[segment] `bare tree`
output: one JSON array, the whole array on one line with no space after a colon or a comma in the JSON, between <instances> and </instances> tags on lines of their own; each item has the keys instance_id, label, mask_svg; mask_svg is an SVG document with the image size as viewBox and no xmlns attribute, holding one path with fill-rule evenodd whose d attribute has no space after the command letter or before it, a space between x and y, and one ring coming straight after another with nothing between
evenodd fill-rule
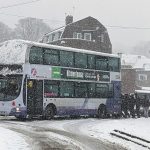
<instances>
[{"instance_id":1,"label":"bare tree","mask_svg":"<svg viewBox=\"0 0 150 150\"><path fill-rule=\"evenodd\" d=\"M27 40L33 41L37 41L46 33L51 31L50 27L45 23L44 23L42 19L30 18L23 18L25 19L20 19L17 25L16 26L15 31L14 29L16 36L16 38Z\"/></svg>"},{"instance_id":2,"label":"bare tree","mask_svg":"<svg viewBox=\"0 0 150 150\"><path fill-rule=\"evenodd\" d=\"M8 26L1 22L0 23L0 42L4 42L4 41L12 39L12 31Z\"/></svg>"}]
</instances>

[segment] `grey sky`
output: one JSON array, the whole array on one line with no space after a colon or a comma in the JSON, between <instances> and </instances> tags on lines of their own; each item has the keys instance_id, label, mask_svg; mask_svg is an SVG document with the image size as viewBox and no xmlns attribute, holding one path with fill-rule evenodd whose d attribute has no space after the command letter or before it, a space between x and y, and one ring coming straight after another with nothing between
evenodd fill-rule
<instances>
[{"instance_id":1,"label":"grey sky","mask_svg":"<svg viewBox=\"0 0 150 150\"><path fill-rule=\"evenodd\" d=\"M0 9L0 17L0 21L1 21L13 28L17 21L22 18L11 16L10 14L30 17L42 18L49 19L44 21L53 27L59 27L64 25L65 14L70 14L74 16L74 22L85 17L90 16L94 17L107 27L113 47L113 49L121 50L125 50L125 49L129 50L138 43L142 41L150 41L150 29L129 29L111 28L106 25L110 26L115 25L113 26L141 27L150 28L150 0L42 0L35 3L4 9ZM0 0L0 7L15 4L17 3L31 1L29 0ZM1 13L9 14L10 15L5 15Z\"/></svg>"}]
</instances>

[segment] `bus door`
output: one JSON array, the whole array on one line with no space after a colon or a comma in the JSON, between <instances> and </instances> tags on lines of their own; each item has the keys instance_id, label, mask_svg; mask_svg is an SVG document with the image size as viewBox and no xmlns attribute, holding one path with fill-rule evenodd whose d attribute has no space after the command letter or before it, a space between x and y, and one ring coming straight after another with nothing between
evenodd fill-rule
<instances>
[{"instance_id":1,"label":"bus door","mask_svg":"<svg viewBox=\"0 0 150 150\"><path fill-rule=\"evenodd\" d=\"M43 111L43 81L41 80L34 80L28 79L27 82L27 113L30 115L42 115Z\"/></svg>"}]
</instances>

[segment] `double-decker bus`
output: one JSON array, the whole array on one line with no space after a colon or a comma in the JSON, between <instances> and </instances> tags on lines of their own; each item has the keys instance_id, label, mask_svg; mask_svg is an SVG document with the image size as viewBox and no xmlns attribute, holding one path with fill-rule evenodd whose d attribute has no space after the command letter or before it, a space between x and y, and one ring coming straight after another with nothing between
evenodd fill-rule
<instances>
[{"instance_id":1,"label":"double-decker bus","mask_svg":"<svg viewBox=\"0 0 150 150\"><path fill-rule=\"evenodd\" d=\"M18 118L25 118L28 116L42 116L47 119L51 119L55 116L76 115L96 115L99 117L105 117L106 114L118 114L121 112L120 105L121 84L120 73L120 59L117 55L98 52L58 46L21 40L11 40L5 42L0 45L0 115L10 115L15 116Z\"/></svg>"}]
</instances>

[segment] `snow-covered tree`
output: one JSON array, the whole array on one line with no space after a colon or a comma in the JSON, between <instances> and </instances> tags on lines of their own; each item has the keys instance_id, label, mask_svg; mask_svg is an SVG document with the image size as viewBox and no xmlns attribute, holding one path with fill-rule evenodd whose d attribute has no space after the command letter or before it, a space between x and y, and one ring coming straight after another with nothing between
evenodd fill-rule
<instances>
[{"instance_id":1,"label":"snow-covered tree","mask_svg":"<svg viewBox=\"0 0 150 150\"><path fill-rule=\"evenodd\" d=\"M12 30L5 24L1 22L0 23L0 42L4 42L4 41L12 39L13 34L12 36Z\"/></svg>"},{"instance_id":2,"label":"snow-covered tree","mask_svg":"<svg viewBox=\"0 0 150 150\"><path fill-rule=\"evenodd\" d=\"M37 41L46 33L51 31L51 28L45 23L44 23L42 19L30 18L23 18L25 19L20 19L18 23L17 25L16 23L16 27L15 30L14 30L16 34L16 38L27 40L33 41Z\"/></svg>"}]
</instances>

